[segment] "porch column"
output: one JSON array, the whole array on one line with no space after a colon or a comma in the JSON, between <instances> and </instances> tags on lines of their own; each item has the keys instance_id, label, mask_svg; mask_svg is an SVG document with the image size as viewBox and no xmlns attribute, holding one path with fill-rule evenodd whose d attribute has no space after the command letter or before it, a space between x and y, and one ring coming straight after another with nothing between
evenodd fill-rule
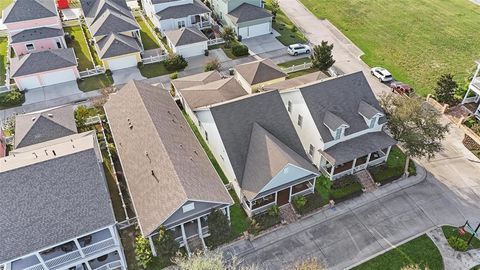
<instances>
[{"instance_id":1,"label":"porch column","mask_svg":"<svg viewBox=\"0 0 480 270\"><path fill-rule=\"evenodd\" d=\"M198 217L197 220L198 233L201 239L202 238L203 238L202 228L201 221L201 217Z\"/></svg>"},{"instance_id":2,"label":"porch column","mask_svg":"<svg viewBox=\"0 0 480 270\"><path fill-rule=\"evenodd\" d=\"M230 222L230 206L227 206L226 209L227 217Z\"/></svg>"},{"instance_id":3,"label":"porch column","mask_svg":"<svg viewBox=\"0 0 480 270\"><path fill-rule=\"evenodd\" d=\"M289 204L291 202L292 192L292 186L290 186L289 189Z\"/></svg>"},{"instance_id":4,"label":"porch column","mask_svg":"<svg viewBox=\"0 0 480 270\"><path fill-rule=\"evenodd\" d=\"M275 204L278 204L277 199L277 193L279 192L275 192Z\"/></svg>"},{"instance_id":5,"label":"porch column","mask_svg":"<svg viewBox=\"0 0 480 270\"><path fill-rule=\"evenodd\" d=\"M370 162L371 153L369 153L367 157L366 163L365 164L365 168L369 167L368 166L369 160Z\"/></svg>"},{"instance_id":6,"label":"porch column","mask_svg":"<svg viewBox=\"0 0 480 270\"><path fill-rule=\"evenodd\" d=\"M313 193L315 190L316 178L318 177L314 177L313 180L313 184L312 189Z\"/></svg>"},{"instance_id":7,"label":"porch column","mask_svg":"<svg viewBox=\"0 0 480 270\"><path fill-rule=\"evenodd\" d=\"M335 166L335 165L331 164L332 166L330 174L333 179L334 174Z\"/></svg>"},{"instance_id":8,"label":"porch column","mask_svg":"<svg viewBox=\"0 0 480 270\"><path fill-rule=\"evenodd\" d=\"M152 255L155 257L157 257L157 253L156 250L152 236L149 236L148 239L151 251L152 251Z\"/></svg>"},{"instance_id":9,"label":"porch column","mask_svg":"<svg viewBox=\"0 0 480 270\"><path fill-rule=\"evenodd\" d=\"M39 252L36 252L35 254L40 262L44 268L44 269L48 269L48 268L45 263L45 262L41 256Z\"/></svg>"},{"instance_id":10,"label":"porch column","mask_svg":"<svg viewBox=\"0 0 480 270\"><path fill-rule=\"evenodd\" d=\"M466 94L465 94L461 104L465 104L466 100L469 95L471 90L470 87L470 85L467 89L467 90Z\"/></svg>"},{"instance_id":11,"label":"porch column","mask_svg":"<svg viewBox=\"0 0 480 270\"><path fill-rule=\"evenodd\" d=\"M83 258L85 258L85 255L80 244L77 239L75 239L73 240L82 257Z\"/></svg>"},{"instance_id":12,"label":"porch column","mask_svg":"<svg viewBox=\"0 0 480 270\"><path fill-rule=\"evenodd\" d=\"M190 255L190 250L188 246L187 239L184 227L184 223L183 223L179 226L181 226L182 238L183 242L188 254Z\"/></svg>"},{"instance_id":13,"label":"porch column","mask_svg":"<svg viewBox=\"0 0 480 270\"><path fill-rule=\"evenodd\" d=\"M385 160L387 161L391 150L392 146L389 146L387 150L387 153L385 154L386 158Z\"/></svg>"},{"instance_id":14,"label":"porch column","mask_svg":"<svg viewBox=\"0 0 480 270\"><path fill-rule=\"evenodd\" d=\"M357 158L356 158L353 160L351 172L353 174L355 171L355 167Z\"/></svg>"}]
</instances>

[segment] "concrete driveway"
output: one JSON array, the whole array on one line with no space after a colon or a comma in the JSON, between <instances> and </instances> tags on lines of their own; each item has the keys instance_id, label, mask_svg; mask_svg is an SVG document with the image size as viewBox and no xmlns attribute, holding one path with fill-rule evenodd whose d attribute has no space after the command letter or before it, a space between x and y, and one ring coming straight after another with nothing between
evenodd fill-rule
<instances>
[{"instance_id":1,"label":"concrete driveway","mask_svg":"<svg viewBox=\"0 0 480 270\"><path fill-rule=\"evenodd\" d=\"M280 42L275 38L275 34L266 34L268 35L264 35L252 38L242 40L242 44L243 43L248 46L248 47L252 54L256 55L268 52L280 50L285 49L286 52L286 47Z\"/></svg>"},{"instance_id":2,"label":"concrete driveway","mask_svg":"<svg viewBox=\"0 0 480 270\"><path fill-rule=\"evenodd\" d=\"M130 67L132 68L128 68L112 71L112 76L114 81L114 85L120 85L128 83L131 80L142 80L146 79L146 78L142 76L138 68L136 67Z\"/></svg>"},{"instance_id":3,"label":"concrete driveway","mask_svg":"<svg viewBox=\"0 0 480 270\"><path fill-rule=\"evenodd\" d=\"M31 89L25 92L25 104L31 104L51 100L58 99L63 97L70 96L82 93L79 89L76 81L71 81L73 82L69 82L48 86L39 88Z\"/></svg>"}]
</instances>

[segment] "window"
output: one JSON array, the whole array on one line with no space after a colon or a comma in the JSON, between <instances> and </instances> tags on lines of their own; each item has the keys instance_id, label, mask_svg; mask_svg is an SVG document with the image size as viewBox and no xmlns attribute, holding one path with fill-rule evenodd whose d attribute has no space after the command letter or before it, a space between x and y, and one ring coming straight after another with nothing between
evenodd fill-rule
<instances>
[{"instance_id":1,"label":"window","mask_svg":"<svg viewBox=\"0 0 480 270\"><path fill-rule=\"evenodd\" d=\"M29 43L31 44L26 44L26 49L29 51L31 51L35 49L33 44Z\"/></svg>"},{"instance_id":2,"label":"window","mask_svg":"<svg viewBox=\"0 0 480 270\"><path fill-rule=\"evenodd\" d=\"M187 204L182 207L183 212L185 213L189 211L191 211L195 209L193 201L192 203Z\"/></svg>"},{"instance_id":3,"label":"window","mask_svg":"<svg viewBox=\"0 0 480 270\"><path fill-rule=\"evenodd\" d=\"M208 134L206 130L205 133L205 139L208 143Z\"/></svg>"},{"instance_id":4,"label":"window","mask_svg":"<svg viewBox=\"0 0 480 270\"><path fill-rule=\"evenodd\" d=\"M335 139L336 140L340 139L342 131L342 130L343 129L339 128L336 130Z\"/></svg>"},{"instance_id":5,"label":"window","mask_svg":"<svg viewBox=\"0 0 480 270\"><path fill-rule=\"evenodd\" d=\"M298 126L302 127L303 121L303 117L300 115L298 115L298 119L297 122Z\"/></svg>"},{"instance_id":6,"label":"window","mask_svg":"<svg viewBox=\"0 0 480 270\"><path fill-rule=\"evenodd\" d=\"M292 105L291 101L288 101L287 104L287 108L288 112L291 112L292 110Z\"/></svg>"},{"instance_id":7,"label":"window","mask_svg":"<svg viewBox=\"0 0 480 270\"><path fill-rule=\"evenodd\" d=\"M375 125L376 121L376 117L373 117L370 121L370 123L369 128L373 128Z\"/></svg>"},{"instance_id":8,"label":"window","mask_svg":"<svg viewBox=\"0 0 480 270\"><path fill-rule=\"evenodd\" d=\"M315 148L312 144L310 144L309 150L309 154L312 158L314 156Z\"/></svg>"},{"instance_id":9,"label":"window","mask_svg":"<svg viewBox=\"0 0 480 270\"><path fill-rule=\"evenodd\" d=\"M185 27L185 21L181 20L183 21L178 21L178 28L182 28Z\"/></svg>"},{"instance_id":10,"label":"window","mask_svg":"<svg viewBox=\"0 0 480 270\"><path fill-rule=\"evenodd\" d=\"M62 42L58 41L56 43L58 49L61 49L62 47L61 43Z\"/></svg>"}]
</instances>

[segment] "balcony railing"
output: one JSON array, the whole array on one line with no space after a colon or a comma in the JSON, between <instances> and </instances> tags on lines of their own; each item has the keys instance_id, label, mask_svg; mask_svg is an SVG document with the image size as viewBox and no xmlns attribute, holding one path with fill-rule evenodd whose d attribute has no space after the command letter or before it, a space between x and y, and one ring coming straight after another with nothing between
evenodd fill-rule
<instances>
[{"instance_id":1,"label":"balcony railing","mask_svg":"<svg viewBox=\"0 0 480 270\"><path fill-rule=\"evenodd\" d=\"M58 257L56 257L47 261L45 261L46 266L49 268L54 268L67 263L71 262L80 258L81 258L81 255L79 250L75 250L75 251L68 253Z\"/></svg>"},{"instance_id":2,"label":"balcony railing","mask_svg":"<svg viewBox=\"0 0 480 270\"><path fill-rule=\"evenodd\" d=\"M98 251L102 250L115 246L115 241L112 239L108 239L95 243L85 247L82 249L86 257Z\"/></svg>"},{"instance_id":3,"label":"balcony railing","mask_svg":"<svg viewBox=\"0 0 480 270\"><path fill-rule=\"evenodd\" d=\"M23 269L24 270L44 270L44 268L42 264L38 264L38 265L31 266L27 268Z\"/></svg>"},{"instance_id":4,"label":"balcony railing","mask_svg":"<svg viewBox=\"0 0 480 270\"><path fill-rule=\"evenodd\" d=\"M105 270L116 269L122 266L122 264L120 260L112 262L109 263L94 269L91 270Z\"/></svg>"}]
</instances>

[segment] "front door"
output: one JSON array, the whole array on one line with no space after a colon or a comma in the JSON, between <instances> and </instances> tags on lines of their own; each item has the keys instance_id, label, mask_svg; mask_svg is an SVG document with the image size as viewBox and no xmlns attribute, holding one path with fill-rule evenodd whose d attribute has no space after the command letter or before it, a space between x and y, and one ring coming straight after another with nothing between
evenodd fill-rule
<instances>
[{"instance_id":1,"label":"front door","mask_svg":"<svg viewBox=\"0 0 480 270\"><path fill-rule=\"evenodd\" d=\"M290 188L288 188L278 192L277 197L277 204L278 206L282 206L289 203L290 192Z\"/></svg>"}]
</instances>

